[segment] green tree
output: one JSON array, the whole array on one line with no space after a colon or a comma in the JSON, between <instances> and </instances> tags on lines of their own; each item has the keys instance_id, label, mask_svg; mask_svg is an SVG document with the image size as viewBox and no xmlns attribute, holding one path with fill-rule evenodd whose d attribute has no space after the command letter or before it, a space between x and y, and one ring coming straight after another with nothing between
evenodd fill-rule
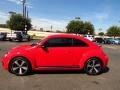
<instances>
[{"instance_id":1,"label":"green tree","mask_svg":"<svg viewBox=\"0 0 120 90\"><path fill-rule=\"evenodd\" d=\"M30 19L26 19L20 14L11 14L11 16L9 20L7 22L7 26L12 30L23 30L21 31L25 30L25 24L27 26L26 29L29 30L30 29L32 25L31 24L31 20Z\"/></svg>"},{"instance_id":2,"label":"green tree","mask_svg":"<svg viewBox=\"0 0 120 90\"><path fill-rule=\"evenodd\" d=\"M116 36L120 36L120 27L116 26L110 26L112 27L108 28L107 33L108 36L114 36L115 39Z\"/></svg>"},{"instance_id":3,"label":"green tree","mask_svg":"<svg viewBox=\"0 0 120 90\"><path fill-rule=\"evenodd\" d=\"M82 34L88 34L89 31L89 34L94 34L94 27L92 23L90 22L84 22L81 20L79 19L81 18L76 17L75 20L70 21L67 26L66 29L67 27L67 31L65 32L69 33Z\"/></svg>"},{"instance_id":4,"label":"green tree","mask_svg":"<svg viewBox=\"0 0 120 90\"><path fill-rule=\"evenodd\" d=\"M104 34L104 32L99 32L98 35L103 36Z\"/></svg>"},{"instance_id":5,"label":"green tree","mask_svg":"<svg viewBox=\"0 0 120 90\"><path fill-rule=\"evenodd\" d=\"M67 33L76 33L74 34L81 33L79 34L83 33L83 28L84 26L83 21L79 20L73 20L69 22L66 28L67 28Z\"/></svg>"},{"instance_id":6,"label":"green tree","mask_svg":"<svg viewBox=\"0 0 120 90\"><path fill-rule=\"evenodd\" d=\"M5 24L0 24L0 28L7 28L7 25Z\"/></svg>"},{"instance_id":7,"label":"green tree","mask_svg":"<svg viewBox=\"0 0 120 90\"><path fill-rule=\"evenodd\" d=\"M86 22L88 21L84 22L84 34L89 34L87 33L91 34L94 34L94 25L90 22Z\"/></svg>"}]
</instances>

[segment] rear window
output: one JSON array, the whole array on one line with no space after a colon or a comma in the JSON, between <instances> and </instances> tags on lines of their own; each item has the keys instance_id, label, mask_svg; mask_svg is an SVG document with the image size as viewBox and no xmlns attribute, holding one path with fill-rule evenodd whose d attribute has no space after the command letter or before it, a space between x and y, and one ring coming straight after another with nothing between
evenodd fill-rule
<instances>
[{"instance_id":1,"label":"rear window","mask_svg":"<svg viewBox=\"0 0 120 90\"><path fill-rule=\"evenodd\" d=\"M85 47L89 45L87 44L86 43L82 41L77 39L73 39L73 46L78 47L83 46L81 47Z\"/></svg>"}]
</instances>

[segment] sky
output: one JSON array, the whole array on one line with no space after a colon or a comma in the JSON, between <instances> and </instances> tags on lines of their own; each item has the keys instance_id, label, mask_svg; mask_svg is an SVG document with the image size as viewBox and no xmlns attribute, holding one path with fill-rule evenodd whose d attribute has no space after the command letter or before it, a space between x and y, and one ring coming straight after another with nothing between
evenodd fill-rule
<instances>
[{"instance_id":1,"label":"sky","mask_svg":"<svg viewBox=\"0 0 120 90\"><path fill-rule=\"evenodd\" d=\"M89 21L93 24L95 28L95 32L97 33L103 31L101 32L106 32L106 31L110 26L115 25L120 25L120 0L27 0L27 6L29 13L29 17L30 17L32 21L32 25L37 28L42 28L46 29L46 30L51 28L51 24L53 26L53 30L67 30L65 29L68 23L76 17L80 17L82 21ZM0 0L0 24L5 23L7 19L8 20L10 15L9 14L8 12L10 11L14 11L18 13L22 13L22 5L20 1L21 0Z\"/></svg>"}]
</instances>

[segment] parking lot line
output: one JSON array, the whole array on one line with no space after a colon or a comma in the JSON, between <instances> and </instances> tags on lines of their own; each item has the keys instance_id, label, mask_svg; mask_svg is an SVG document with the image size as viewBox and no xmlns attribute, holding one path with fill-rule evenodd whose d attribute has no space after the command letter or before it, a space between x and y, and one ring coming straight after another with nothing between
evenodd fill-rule
<instances>
[{"instance_id":1,"label":"parking lot line","mask_svg":"<svg viewBox=\"0 0 120 90\"><path fill-rule=\"evenodd\" d=\"M119 49L115 46L110 46L106 45L108 46L105 45L106 48L115 49L113 50Z\"/></svg>"}]
</instances>

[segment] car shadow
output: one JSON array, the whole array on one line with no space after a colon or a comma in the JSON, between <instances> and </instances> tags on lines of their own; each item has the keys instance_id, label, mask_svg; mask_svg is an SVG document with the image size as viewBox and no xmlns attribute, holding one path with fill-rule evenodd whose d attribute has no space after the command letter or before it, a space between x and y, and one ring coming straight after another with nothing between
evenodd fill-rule
<instances>
[{"instance_id":1,"label":"car shadow","mask_svg":"<svg viewBox=\"0 0 120 90\"><path fill-rule=\"evenodd\" d=\"M37 74L84 74L84 71L76 70L48 70L50 71L46 70L44 71L34 71L31 73L32 75Z\"/></svg>"},{"instance_id":2,"label":"car shadow","mask_svg":"<svg viewBox=\"0 0 120 90\"><path fill-rule=\"evenodd\" d=\"M110 71L110 69L111 68L107 67L103 70L103 73L106 73Z\"/></svg>"},{"instance_id":3,"label":"car shadow","mask_svg":"<svg viewBox=\"0 0 120 90\"><path fill-rule=\"evenodd\" d=\"M40 71L32 71L29 75L42 74L86 74L85 71L81 70L42 70ZM106 67L101 74L109 72L110 68L109 70L109 67Z\"/></svg>"}]
</instances>

